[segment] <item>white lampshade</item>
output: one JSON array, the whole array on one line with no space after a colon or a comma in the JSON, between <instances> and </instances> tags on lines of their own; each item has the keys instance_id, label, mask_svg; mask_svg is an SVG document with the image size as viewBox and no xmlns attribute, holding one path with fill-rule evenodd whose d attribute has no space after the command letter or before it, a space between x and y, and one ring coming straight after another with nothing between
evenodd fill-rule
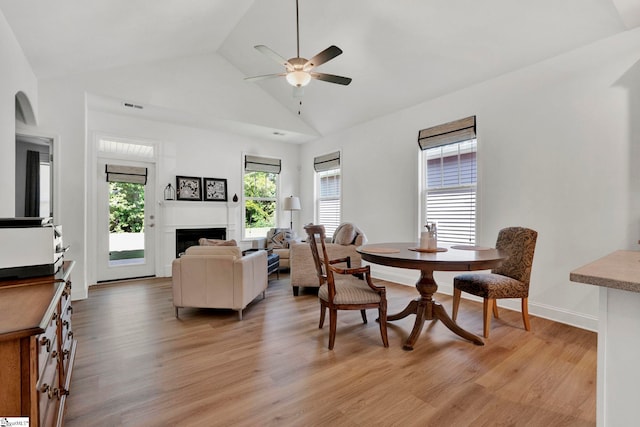
<instances>
[{"instance_id":1,"label":"white lampshade","mask_svg":"<svg viewBox=\"0 0 640 427\"><path fill-rule=\"evenodd\" d=\"M292 196L285 198L284 201L283 209L289 211L294 211L301 210L301 208L300 199L297 197Z\"/></svg>"},{"instance_id":2,"label":"white lampshade","mask_svg":"<svg viewBox=\"0 0 640 427\"><path fill-rule=\"evenodd\" d=\"M302 87L308 85L311 80L311 76L308 72L302 71L292 71L287 73L286 78L289 84L293 85L291 86Z\"/></svg>"}]
</instances>

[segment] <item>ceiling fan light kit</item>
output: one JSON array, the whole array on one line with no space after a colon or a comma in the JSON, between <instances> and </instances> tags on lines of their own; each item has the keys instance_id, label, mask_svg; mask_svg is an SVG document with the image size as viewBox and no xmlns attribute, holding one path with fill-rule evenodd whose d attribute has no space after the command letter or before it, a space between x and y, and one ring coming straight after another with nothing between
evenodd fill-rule
<instances>
[{"instance_id":1,"label":"ceiling fan light kit","mask_svg":"<svg viewBox=\"0 0 640 427\"><path fill-rule=\"evenodd\" d=\"M303 87L309 84L311 80L311 76L308 72L302 71L291 71L286 74L286 78L287 82L293 86L298 87Z\"/></svg>"},{"instance_id":2,"label":"ceiling fan light kit","mask_svg":"<svg viewBox=\"0 0 640 427\"><path fill-rule=\"evenodd\" d=\"M315 79L332 83L344 85L348 85L352 80L351 78L329 74L316 72L311 72L314 68L325 63L341 54L342 50L336 46L332 45L308 60L300 56L298 5L298 0L296 0L296 24L297 46L297 56L288 60L266 46L262 45L255 46L256 49L276 62L280 65L285 67L285 73L271 74L245 78L248 81L256 81L276 77L285 76L288 83L295 88L300 88L308 85L311 79Z\"/></svg>"}]
</instances>

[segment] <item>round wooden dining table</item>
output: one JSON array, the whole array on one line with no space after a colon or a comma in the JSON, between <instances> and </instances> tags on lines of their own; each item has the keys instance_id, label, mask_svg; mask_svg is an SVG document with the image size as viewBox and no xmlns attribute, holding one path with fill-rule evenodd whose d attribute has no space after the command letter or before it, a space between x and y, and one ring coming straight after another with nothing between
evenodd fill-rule
<instances>
[{"instance_id":1,"label":"round wooden dining table","mask_svg":"<svg viewBox=\"0 0 640 427\"><path fill-rule=\"evenodd\" d=\"M437 252L423 252L418 250L415 243L378 243L361 246L356 249L361 255L363 260L373 263L387 266L420 270L421 274L415 286L420 295L417 299L411 301L403 311L386 317L388 321L395 321L406 317L411 314L416 314L414 326L403 347L406 350L412 350L423 328L425 320L438 319L453 332L461 337L470 341L477 345L484 345L484 341L479 337L463 329L449 317L443 306L432 298L438 288L433 276L433 271L465 271L490 269L499 266L505 258L497 249L467 245L440 245Z\"/></svg>"}]
</instances>

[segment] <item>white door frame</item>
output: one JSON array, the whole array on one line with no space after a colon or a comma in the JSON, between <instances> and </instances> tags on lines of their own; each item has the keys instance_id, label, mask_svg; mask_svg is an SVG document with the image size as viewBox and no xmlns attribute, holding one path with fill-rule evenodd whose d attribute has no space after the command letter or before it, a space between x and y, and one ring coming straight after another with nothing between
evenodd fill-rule
<instances>
[{"instance_id":1,"label":"white door frame","mask_svg":"<svg viewBox=\"0 0 640 427\"><path fill-rule=\"evenodd\" d=\"M88 148L87 158L91 160L87 163L90 180L88 188L87 201L88 209L87 213L86 246L88 265L88 283L92 285L97 283L99 279L98 266L100 256L98 248L98 229L99 225L98 216L98 184L100 179L104 180L104 176L100 178L100 171L104 175L104 169L99 170L99 162L108 159L113 162L123 164L128 162L141 163L146 163L147 167L151 167L156 171L155 176L149 176L148 182L154 189L147 194L152 194L153 203L145 202L145 207L149 208L151 212L145 212L145 225L149 224L148 214L153 211L155 226L152 230L157 230L160 223L159 213L157 207L157 176L159 143L152 141L136 138L130 138L103 133L93 132L91 138L92 142ZM99 152L99 143L101 139L150 146L155 150L153 158L127 156L109 153ZM155 240L152 248L155 253L152 258L147 258L147 262L153 266L150 275L157 275L158 269L157 231L155 231Z\"/></svg>"},{"instance_id":2,"label":"white door frame","mask_svg":"<svg viewBox=\"0 0 640 427\"><path fill-rule=\"evenodd\" d=\"M99 158L98 162L97 199L97 240L96 244L97 250L97 282L151 276L155 276L156 272L155 264L156 234L155 171L155 165L149 162L129 161ZM109 184L106 180L105 165L111 163L126 166L138 166L147 168L147 182L145 186L144 239L145 256L143 262L134 264L111 265L109 261L110 240L109 225L109 205L110 199Z\"/></svg>"}]
</instances>

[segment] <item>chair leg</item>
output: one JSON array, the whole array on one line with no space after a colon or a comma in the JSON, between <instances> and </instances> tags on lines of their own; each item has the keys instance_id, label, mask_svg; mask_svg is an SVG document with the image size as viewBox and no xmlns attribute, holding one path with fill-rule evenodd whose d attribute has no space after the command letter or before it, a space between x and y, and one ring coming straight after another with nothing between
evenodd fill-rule
<instances>
[{"instance_id":1,"label":"chair leg","mask_svg":"<svg viewBox=\"0 0 640 427\"><path fill-rule=\"evenodd\" d=\"M175 310L175 317L178 318L179 318L178 312L178 308L176 305Z\"/></svg>"},{"instance_id":2,"label":"chair leg","mask_svg":"<svg viewBox=\"0 0 640 427\"><path fill-rule=\"evenodd\" d=\"M320 303L320 314L319 329L321 329L322 328L324 324L326 311L326 307L322 301Z\"/></svg>"},{"instance_id":3,"label":"chair leg","mask_svg":"<svg viewBox=\"0 0 640 427\"><path fill-rule=\"evenodd\" d=\"M494 300L493 307L493 314L496 319L500 318L499 317L497 302L498 301Z\"/></svg>"},{"instance_id":4,"label":"chair leg","mask_svg":"<svg viewBox=\"0 0 640 427\"><path fill-rule=\"evenodd\" d=\"M387 348L389 347L387 332L387 320L386 305L381 305L379 309L379 318L380 330L384 347Z\"/></svg>"},{"instance_id":5,"label":"chair leg","mask_svg":"<svg viewBox=\"0 0 640 427\"><path fill-rule=\"evenodd\" d=\"M528 298L522 298L522 308L521 308L523 320L526 331L530 331L530 323L528 311Z\"/></svg>"},{"instance_id":6,"label":"chair leg","mask_svg":"<svg viewBox=\"0 0 640 427\"><path fill-rule=\"evenodd\" d=\"M452 321L456 321L459 306L461 295L461 290L456 288L454 288L453 298L452 313Z\"/></svg>"},{"instance_id":7,"label":"chair leg","mask_svg":"<svg viewBox=\"0 0 640 427\"><path fill-rule=\"evenodd\" d=\"M495 303L495 299L484 298L483 309L483 334L485 338L489 338L489 333L491 321L491 314L493 310L493 306Z\"/></svg>"},{"instance_id":8,"label":"chair leg","mask_svg":"<svg viewBox=\"0 0 640 427\"><path fill-rule=\"evenodd\" d=\"M363 322L364 323L366 324L367 322L366 310L362 309L363 310L360 310Z\"/></svg>"},{"instance_id":9,"label":"chair leg","mask_svg":"<svg viewBox=\"0 0 640 427\"><path fill-rule=\"evenodd\" d=\"M241 309L239 310L238 311L238 320L240 320L240 322L243 318L242 309Z\"/></svg>"},{"instance_id":10,"label":"chair leg","mask_svg":"<svg viewBox=\"0 0 640 427\"><path fill-rule=\"evenodd\" d=\"M299 287L297 286L293 286L293 295L297 297L299 294Z\"/></svg>"},{"instance_id":11,"label":"chair leg","mask_svg":"<svg viewBox=\"0 0 640 427\"><path fill-rule=\"evenodd\" d=\"M330 321L330 329L329 344L328 348L329 350L333 350L335 341L337 322L337 310L335 309L329 309Z\"/></svg>"}]
</instances>

